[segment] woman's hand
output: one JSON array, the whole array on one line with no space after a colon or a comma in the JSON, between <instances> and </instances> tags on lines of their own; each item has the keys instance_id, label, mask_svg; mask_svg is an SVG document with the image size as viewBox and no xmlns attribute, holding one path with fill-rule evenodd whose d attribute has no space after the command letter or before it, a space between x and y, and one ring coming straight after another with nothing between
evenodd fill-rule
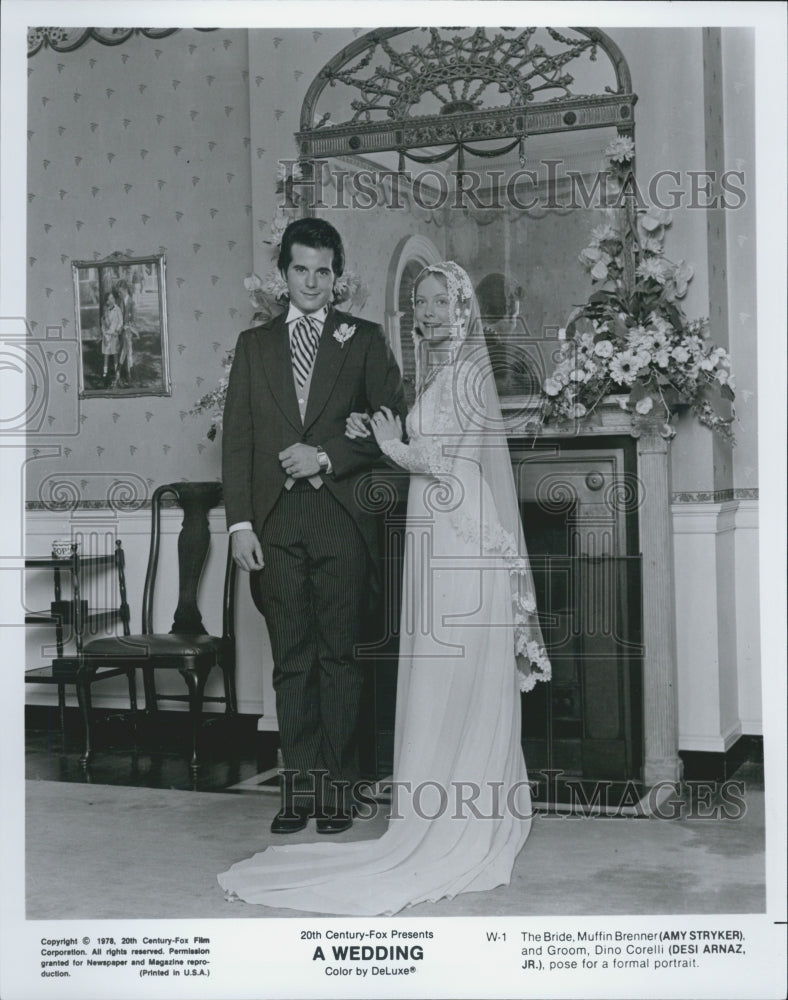
<instances>
[{"instance_id":1,"label":"woman's hand","mask_svg":"<svg viewBox=\"0 0 788 1000\"><path fill-rule=\"evenodd\" d=\"M351 412L346 421L346 427L345 436L351 439L356 439L369 438L371 434L368 424L369 424L370 418L368 414L359 412Z\"/></svg>"},{"instance_id":2,"label":"woman's hand","mask_svg":"<svg viewBox=\"0 0 788 1000\"><path fill-rule=\"evenodd\" d=\"M383 407L373 415L370 422L373 433L379 445L386 441L400 441L402 438L402 429L400 417L394 415L388 407Z\"/></svg>"}]
</instances>

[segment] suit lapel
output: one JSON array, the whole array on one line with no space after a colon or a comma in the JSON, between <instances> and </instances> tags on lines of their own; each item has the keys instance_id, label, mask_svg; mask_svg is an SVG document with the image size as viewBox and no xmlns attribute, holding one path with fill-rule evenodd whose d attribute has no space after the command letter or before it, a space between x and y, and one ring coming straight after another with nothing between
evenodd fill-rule
<instances>
[{"instance_id":1,"label":"suit lapel","mask_svg":"<svg viewBox=\"0 0 788 1000\"><path fill-rule=\"evenodd\" d=\"M284 416L300 434L302 425L295 388L290 353L289 335L285 312L274 321L275 325L271 333L260 338L264 361L263 370L271 392L272 397Z\"/></svg>"},{"instance_id":2,"label":"suit lapel","mask_svg":"<svg viewBox=\"0 0 788 1000\"><path fill-rule=\"evenodd\" d=\"M330 397L339 374L351 349L352 339L341 345L333 335L340 321L346 319L345 314L338 314L336 310L330 309L324 325L314 365L304 423L305 429L314 423L324 408Z\"/></svg>"}]
</instances>

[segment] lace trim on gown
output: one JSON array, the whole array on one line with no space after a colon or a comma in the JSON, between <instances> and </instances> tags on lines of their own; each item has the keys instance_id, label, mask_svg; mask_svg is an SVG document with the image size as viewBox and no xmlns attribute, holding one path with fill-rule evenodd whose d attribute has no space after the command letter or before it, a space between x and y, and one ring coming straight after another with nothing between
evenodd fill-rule
<instances>
[{"instance_id":1,"label":"lace trim on gown","mask_svg":"<svg viewBox=\"0 0 788 1000\"><path fill-rule=\"evenodd\" d=\"M458 537L477 544L484 555L500 555L508 565L512 579L512 598L514 645L520 691L531 691L538 681L549 681L553 673L536 618L537 607L531 581L530 562L518 550L515 536L504 529L496 512L494 497L491 497L483 525L469 513L457 510L451 512L450 519ZM380 446L385 455L401 467L415 474L430 475L439 480L443 477L457 474L451 450L452 431L456 439L462 432L452 417L456 405L450 395L458 389L453 383L451 368L447 366L418 397L415 405L407 417L408 445L401 441L384 441ZM432 434L419 433L428 426L433 430Z\"/></svg>"}]
</instances>

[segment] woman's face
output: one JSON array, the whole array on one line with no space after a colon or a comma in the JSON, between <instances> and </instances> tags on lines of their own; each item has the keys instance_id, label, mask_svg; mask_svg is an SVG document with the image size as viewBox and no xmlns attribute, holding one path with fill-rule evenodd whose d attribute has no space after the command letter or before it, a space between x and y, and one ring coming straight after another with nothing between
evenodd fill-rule
<instances>
[{"instance_id":1,"label":"woman's face","mask_svg":"<svg viewBox=\"0 0 788 1000\"><path fill-rule=\"evenodd\" d=\"M415 322L425 339L433 343L442 342L451 336L453 319L445 280L439 275L429 274L421 280L415 290L414 301L414 314Z\"/></svg>"}]
</instances>

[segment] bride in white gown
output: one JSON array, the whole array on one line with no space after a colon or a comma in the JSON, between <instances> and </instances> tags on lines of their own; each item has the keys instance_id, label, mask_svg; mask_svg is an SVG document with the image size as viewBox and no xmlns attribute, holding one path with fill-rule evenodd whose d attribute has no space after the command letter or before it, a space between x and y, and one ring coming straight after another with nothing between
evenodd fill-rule
<instances>
[{"instance_id":1,"label":"bride in white gown","mask_svg":"<svg viewBox=\"0 0 788 1000\"><path fill-rule=\"evenodd\" d=\"M230 897L258 904L329 914L356 915L393 914L407 906L508 884L516 857L527 839L531 822L530 797L521 746L520 692L550 677L550 665L543 647L502 417L476 301L468 274L452 261L426 267L414 284L417 399L406 421L408 444L403 443L400 422L387 411L373 415L368 424L387 458L411 472L404 565L393 775L397 792L386 832L378 840L276 846L236 864L217 878ZM348 420L348 435L370 434L358 414Z\"/></svg>"}]
</instances>

